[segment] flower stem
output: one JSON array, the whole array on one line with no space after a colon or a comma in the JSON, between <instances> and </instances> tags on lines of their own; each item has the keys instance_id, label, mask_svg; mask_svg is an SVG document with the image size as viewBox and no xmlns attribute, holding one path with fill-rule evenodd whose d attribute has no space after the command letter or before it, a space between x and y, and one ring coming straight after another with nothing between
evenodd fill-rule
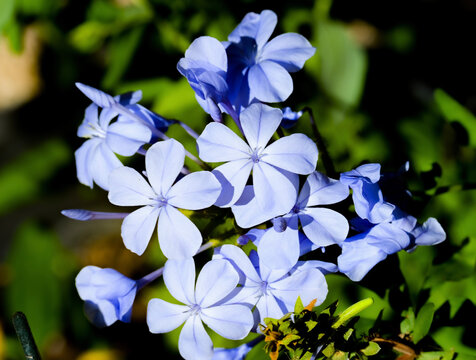
<instances>
[{"instance_id":1,"label":"flower stem","mask_svg":"<svg viewBox=\"0 0 476 360\"><path fill-rule=\"evenodd\" d=\"M42 360L40 355L32 334L31 330L25 315L21 312L17 312L13 315L12 320L15 331L23 349L25 356L27 360Z\"/></svg>"},{"instance_id":2,"label":"flower stem","mask_svg":"<svg viewBox=\"0 0 476 360\"><path fill-rule=\"evenodd\" d=\"M311 126L317 145L326 173L329 177L336 178L338 174L335 170L333 162L330 156L326 146L323 138L319 131L314 118L312 109L310 107L306 107L302 110L308 112L310 118Z\"/></svg>"}]
</instances>

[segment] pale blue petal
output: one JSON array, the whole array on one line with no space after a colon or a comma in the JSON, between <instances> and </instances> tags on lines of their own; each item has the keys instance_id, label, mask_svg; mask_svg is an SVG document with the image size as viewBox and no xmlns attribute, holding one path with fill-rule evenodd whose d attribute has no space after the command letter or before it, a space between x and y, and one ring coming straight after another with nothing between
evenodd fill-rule
<instances>
[{"instance_id":1,"label":"pale blue petal","mask_svg":"<svg viewBox=\"0 0 476 360\"><path fill-rule=\"evenodd\" d=\"M304 304L309 304L312 300L317 299L316 306L322 304L326 297L328 292L327 284L323 274L317 269L314 268L302 271L297 271L291 274L292 275L272 284L272 294L286 305L287 311L293 311L298 295Z\"/></svg>"},{"instance_id":2,"label":"pale blue petal","mask_svg":"<svg viewBox=\"0 0 476 360\"><path fill-rule=\"evenodd\" d=\"M249 159L243 159L241 160L234 160L219 166L213 170L213 173L219 181L221 185L221 192L215 204L216 206L223 207L229 207L236 203L241 196L244 188L249 177L254 163Z\"/></svg>"},{"instance_id":3,"label":"pale blue petal","mask_svg":"<svg viewBox=\"0 0 476 360\"><path fill-rule=\"evenodd\" d=\"M84 142L75 152L75 158L77 173L77 175L79 182L93 189L93 177L90 171L92 154L101 140L93 138Z\"/></svg>"},{"instance_id":4,"label":"pale blue petal","mask_svg":"<svg viewBox=\"0 0 476 360\"><path fill-rule=\"evenodd\" d=\"M275 212L282 214L289 212L294 205L297 199L298 175L290 173L284 170L279 169L260 160L259 162L254 164L253 169L253 188L257 201L262 209Z\"/></svg>"},{"instance_id":5,"label":"pale blue petal","mask_svg":"<svg viewBox=\"0 0 476 360\"><path fill-rule=\"evenodd\" d=\"M316 167L318 155L318 151L316 145L310 138L303 134L293 134L288 136L280 138L265 149L263 153L262 161L293 173L302 174L304 175L312 173Z\"/></svg>"},{"instance_id":6,"label":"pale blue petal","mask_svg":"<svg viewBox=\"0 0 476 360\"><path fill-rule=\"evenodd\" d=\"M243 305L234 304L228 305L216 306L204 309L202 309L200 316L205 324L209 326L212 330L225 338L235 340L240 340L246 337L250 332L254 324L253 316L249 308Z\"/></svg>"},{"instance_id":7,"label":"pale blue petal","mask_svg":"<svg viewBox=\"0 0 476 360\"><path fill-rule=\"evenodd\" d=\"M178 343L180 355L187 360L198 360L211 359L213 356L213 344L210 337L205 330L201 320L199 316L191 316L185 323L180 334Z\"/></svg>"},{"instance_id":8,"label":"pale blue petal","mask_svg":"<svg viewBox=\"0 0 476 360\"><path fill-rule=\"evenodd\" d=\"M157 219L160 213L160 209L152 206L145 206L136 210L124 218L121 228L121 234L125 247L131 251L139 255L142 255L146 249L151 238L157 223Z\"/></svg>"},{"instance_id":9,"label":"pale blue petal","mask_svg":"<svg viewBox=\"0 0 476 360\"><path fill-rule=\"evenodd\" d=\"M102 130L107 131L110 123L118 114L116 110L115 109L110 107L110 108L103 108L99 116L99 124Z\"/></svg>"},{"instance_id":10,"label":"pale blue petal","mask_svg":"<svg viewBox=\"0 0 476 360\"><path fill-rule=\"evenodd\" d=\"M89 321L98 327L110 326L118 320L117 309L116 305L107 300L101 300L95 301L85 300L84 307L85 314Z\"/></svg>"},{"instance_id":11,"label":"pale blue petal","mask_svg":"<svg viewBox=\"0 0 476 360\"><path fill-rule=\"evenodd\" d=\"M329 178L325 175L319 172L315 171L307 177L306 181L298 197L298 205L301 209L309 206L333 204L341 201L348 197L349 193L349 189L347 185L342 184L340 181Z\"/></svg>"},{"instance_id":12,"label":"pale blue petal","mask_svg":"<svg viewBox=\"0 0 476 360\"><path fill-rule=\"evenodd\" d=\"M266 231L265 229L259 229L255 228L250 230L245 234L240 236L237 240L237 244L240 245L245 245L250 241L256 246L258 246L261 238Z\"/></svg>"},{"instance_id":13,"label":"pale blue petal","mask_svg":"<svg viewBox=\"0 0 476 360\"><path fill-rule=\"evenodd\" d=\"M201 159L208 162L221 162L244 159L249 159L251 155L249 146L236 134L231 129L220 123L210 123L205 128L201 135L197 140L198 151Z\"/></svg>"},{"instance_id":14,"label":"pale blue petal","mask_svg":"<svg viewBox=\"0 0 476 360\"><path fill-rule=\"evenodd\" d=\"M239 274L227 260L223 259L216 259L210 261L205 264L200 273L197 280L195 294L195 298L197 303L201 308L205 308L211 306L226 297L236 286L239 280Z\"/></svg>"},{"instance_id":15,"label":"pale blue petal","mask_svg":"<svg viewBox=\"0 0 476 360\"><path fill-rule=\"evenodd\" d=\"M423 245L434 245L438 244L442 242L446 239L446 234L443 228L435 218L429 218L421 227L417 227L412 233L415 237L415 244L420 246Z\"/></svg>"},{"instance_id":16,"label":"pale blue petal","mask_svg":"<svg viewBox=\"0 0 476 360\"><path fill-rule=\"evenodd\" d=\"M285 33L287 34L282 34L269 41L263 48L258 61L269 60L273 61L281 65L289 72L295 72L301 69L309 58L313 56L316 50L309 42L306 38L299 34L293 33Z\"/></svg>"},{"instance_id":17,"label":"pale blue petal","mask_svg":"<svg viewBox=\"0 0 476 360\"><path fill-rule=\"evenodd\" d=\"M216 202L221 191L221 186L218 180L211 172L205 171L198 171L185 176L175 184L172 187L166 195L169 204L175 207L192 210L197 210L207 208L211 206Z\"/></svg>"},{"instance_id":18,"label":"pale blue petal","mask_svg":"<svg viewBox=\"0 0 476 360\"><path fill-rule=\"evenodd\" d=\"M195 264L193 258L176 260L171 259L166 262L163 275L165 285L173 297L183 303L189 305L195 304Z\"/></svg>"},{"instance_id":19,"label":"pale blue petal","mask_svg":"<svg viewBox=\"0 0 476 360\"><path fill-rule=\"evenodd\" d=\"M349 225L347 219L342 215L334 210L323 208L308 208L303 212L298 214L302 227L302 229L306 236L315 244L319 246L326 246L342 242L346 239L349 229Z\"/></svg>"},{"instance_id":20,"label":"pale blue petal","mask_svg":"<svg viewBox=\"0 0 476 360\"><path fill-rule=\"evenodd\" d=\"M97 273L102 270L100 267L94 266L87 266L82 268L76 277L75 282L77 290L79 295L82 300L87 300L96 299L96 289L90 286L93 276Z\"/></svg>"},{"instance_id":21,"label":"pale blue petal","mask_svg":"<svg viewBox=\"0 0 476 360\"><path fill-rule=\"evenodd\" d=\"M157 195L156 194L144 178L135 170L129 167L123 166L111 172L109 179L110 188L108 196L109 201L114 205L125 206L154 205L156 202Z\"/></svg>"},{"instance_id":22,"label":"pale blue petal","mask_svg":"<svg viewBox=\"0 0 476 360\"><path fill-rule=\"evenodd\" d=\"M280 102L286 100L293 91L293 84L292 79L288 72L280 65L271 61L263 61L254 65L249 69L248 76L248 81L250 89L250 98L256 98L263 102Z\"/></svg>"},{"instance_id":23,"label":"pale blue petal","mask_svg":"<svg viewBox=\"0 0 476 360\"><path fill-rule=\"evenodd\" d=\"M316 260L308 260L306 261L298 261L298 262L293 270L294 271L303 271L311 268L315 268L319 270L323 275L325 275L329 273L334 273L338 271L338 269L337 265L329 262L327 262Z\"/></svg>"},{"instance_id":24,"label":"pale blue petal","mask_svg":"<svg viewBox=\"0 0 476 360\"><path fill-rule=\"evenodd\" d=\"M116 103L116 102L112 96L92 87L86 85L78 82L75 84L82 93L86 96L92 101L99 106L105 108L109 107Z\"/></svg>"},{"instance_id":25,"label":"pale blue petal","mask_svg":"<svg viewBox=\"0 0 476 360\"><path fill-rule=\"evenodd\" d=\"M342 254L337 259L339 270L341 272L348 276L353 281L359 281L378 263L386 258L388 254L376 247L368 244L365 240L358 240L356 241L346 241L342 246Z\"/></svg>"},{"instance_id":26,"label":"pale blue petal","mask_svg":"<svg viewBox=\"0 0 476 360\"><path fill-rule=\"evenodd\" d=\"M125 276L114 269L110 268L106 268L98 270L94 273L90 279L89 285L96 288L95 295L100 299L115 299L127 295L132 289L136 287L136 281L133 280Z\"/></svg>"},{"instance_id":27,"label":"pale blue petal","mask_svg":"<svg viewBox=\"0 0 476 360\"><path fill-rule=\"evenodd\" d=\"M147 324L151 333L165 333L174 330L187 320L190 316L189 308L188 306L172 304L157 298L149 301L147 309Z\"/></svg>"},{"instance_id":28,"label":"pale blue petal","mask_svg":"<svg viewBox=\"0 0 476 360\"><path fill-rule=\"evenodd\" d=\"M214 354L212 360L245 360L246 356L250 352L254 345L254 343L251 345L250 343L246 343L234 348L214 348Z\"/></svg>"},{"instance_id":29,"label":"pale blue petal","mask_svg":"<svg viewBox=\"0 0 476 360\"><path fill-rule=\"evenodd\" d=\"M159 142L151 146L146 153L146 169L148 178L151 185L155 192L163 197L165 197L184 165L185 151L183 145L173 139Z\"/></svg>"},{"instance_id":30,"label":"pale blue petal","mask_svg":"<svg viewBox=\"0 0 476 360\"><path fill-rule=\"evenodd\" d=\"M280 204L274 209L263 209L254 196L253 186L248 185L244 189L242 195L235 204L231 208L235 218L236 223L242 228L249 228L265 222L277 216L283 215L286 211L280 208Z\"/></svg>"},{"instance_id":31,"label":"pale blue petal","mask_svg":"<svg viewBox=\"0 0 476 360\"><path fill-rule=\"evenodd\" d=\"M121 162L107 145L104 141L96 143L96 148L91 151L88 165L90 168L90 172L93 177L95 183L105 190L109 190L109 176L114 169L118 168L123 166Z\"/></svg>"},{"instance_id":32,"label":"pale blue petal","mask_svg":"<svg viewBox=\"0 0 476 360\"><path fill-rule=\"evenodd\" d=\"M236 246L227 244L215 249L215 253L213 258L220 258L225 259L230 262L241 277L239 283L243 285L245 281L245 277L257 283L262 281L253 265L242 249Z\"/></svg>"},{"instance_id":33,"label":"pale blue petal","mask_svg":"<svg viewBox=\"0 0 476 360\"><path fill-rule=\"evenodd\" d=\"M256 42L259 50L267 42L277 24L277 16L272 10L264 10L259 14L257 14L252 12L248 13L228 37L228 41L239 43L241 38L246 37L253 38Z\"/></svg>"},{"instance_id":34,"label":"pale blue petal","mask_svg":"<svg viewBox=\"0 0 476 360\"><path fill-rule=\"evenodd\" d=\"M249 144L252 149L261 148L261 151L267 145L273 134L278 128L282 118L282 113L280 109L275 108L259 103L254 103L241 112L240 119L244 134Z\"/></svg>"},{"instance_id":35,"label":"pale blue petal","mask_svg":"<svg viewBox=\"0 0 476 360\"><path fill-rule=\"evenodd\" d=\"M288 227L285 231L278 233L271 227L263 236L258 247L258 254L262 263L266 264L267 267L271 269L282 269L288 271L295 265L299 257L300 253L299 236L298 231ZM262 267L260 264L260 270ZM262 278L264 278L262 273Z\"/></svg>"},{"instance_id":36,"label":"pale blue petal","mask_svg":"<svg viewBox=\"0 0 476 360\"><path fill-rule=\"evenodd\" d=\"M221 110L214 101L210 98L203 99L197 94L195 94L195 97L200 106L202 107L204 111L210 115L214 121L222 122L221 121L222 119Z\"/></svg>"},{"instance_id":37,"label":"pale blue petal","mask_svg":"<svg viewBox=\"0 0 476 360\"><path fill-rule=\"evenodd\" d=\"M149 142L152 136L151 130L146 126L134 120L127 119L118 121L109 126L106 137L106 142L111 149L116 153L123 156L133 156L141 146Z\"/></svg>"},{"instance_id":38,"label":"pale blue petal","mask_svg":"<svg viewBox=\"0 0 476 360\"><path fill-rule=\"evenodd\" d=\"M299 232L300 250L300 256L302 256L306 254L319 248L320 246L317 245L312 242L301 232Z\"/></svg>"},{"instance_id":39,"label":"pale blue petal","mask_svg":"<svg viewBox=\"0 0 476 360\"><path fill-rule=\"evenodd\" d=\"M85 116L83 121L79 127L78 126L77 135L78 137L89 138L97 134L97 129L99 125L98 122L98 109L97 105L93 103L86 108L85 112Z\"/></svg>"},{"instance_id":40,"label":"pale blue petal","mask_svg":"<svg viewBox=\"0 0 476 360\"><path fill-rule=\"evenodd\" d=\"M207 62L226 72L227 70L227 57L225 49L223 45L216 39L212 37L206 36L201 36L193 41L185 53L186 58L194 60Z\"/></svg>"},{"instance_id":41,"label":"pale blue petal","mask_svg":"<svg viewBox=\"0 0 476 360\"><path fill-rule=\"evenodd\" d=\"M365 238L366 238L368 244L377 247L383 251L387 254L391 254L399 251L407 247L410 243L410 238L408 234L397 226L391 223L382 223L373 227L368 233Z\"/></svg>"},{"instance_id":42,"label":"pale blue petal","mask_svg":"<svg viewBox=\"0 0 476 360\"><path fill-rule=\"evenodd\" d=\"M158 222L158 234L160 246L163 253L168 259L178 259L189 258L196 254L202 242L202 237L199 230L197 228L186 216L172 206L167 205L163 207Z\"/></svg>"},{"instance_id":43,"label":"pale blue petal","mask_svg":"<svg viewBox=\"0 0 476 360\"><path fill-rule=\"evenodd\" d=\"M256 305L256 309L259 313L260 323L264 324L264 319L269 317L270 318L278 319L282 317L287 311L286 309L281 307L276 298L271 294L263 294L260 298Z\"/></svg>"},{"instance_id":44,"label":"pale blue petal","mask_svg":"<svg viewBox=\"0 0 476 360\"><path fill-rule=\"evenodd\" d=\"M369 182L373 183L377 183L380 179L380 172L381 166L377 163L371 163L369 164L365 164L360 166L355 169L348 172L342 173L340 179L343 183L350 186L355 184L355 183L364 180L361 178L367 178Z\"/></svg>"}]
</instances>

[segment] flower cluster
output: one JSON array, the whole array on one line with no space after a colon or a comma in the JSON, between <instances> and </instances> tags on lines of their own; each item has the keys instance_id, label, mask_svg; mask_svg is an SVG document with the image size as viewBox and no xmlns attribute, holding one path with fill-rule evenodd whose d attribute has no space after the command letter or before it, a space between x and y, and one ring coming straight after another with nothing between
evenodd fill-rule
<instances>
[{"instance_id":1,"label":"flower cluster","mask_svg":"<svg viewBox=\"0 0 476 360\"><path fill-rule=\"evenodd\" d=\"M316 50L302 35L291 33L283 34L270 39L277 22L276 14L268 9L259 14L249 12L224 43L206 36L194 40L178 64L178 70L188 81L200 105L213 119L196 138L199 159L187 152L179 142L166 136L168 126L175 123L188 127L177 120L168 120L139 105L140 92L113 97L101 91L82 84L76 85L93 103L86 109L85 118L78 131L78 136L89 138L76 152L77 175L80 182L91 187L95 183L108 192L108 200L116 206L138 206L132 213L103 213L84 210L64 210L66 216L79 220L123 218L121 233L125 248L141 256L154 236L167 260L164 267L138 280L132 280L114 270L88 266L78 274L76 284L80 297L85 300L91 320L99 325L107 326L117 321L129 321L136 293L161 275L170 294L183 305L173 304L160 299L150 299L147 311L147 323L152 333L168 332L182 325L178 346L181 355L186 359L244 358L252 345L245 345L233 350L215 349L202 323L223 337L235 340L243 339L251 332L259 332L265 318L279 318L292 311L298 298L307 303L322 304L328 292L325 274L339 271L355 281L361 280L372 267L389 255L403 249L410 252L415 246L437 244L445 239L444 231L435 219L430 218L423 225L392 202L383 189L384 178L378 164L367 164L341 174L340 179L333 179L316 170L319 152L314 141L304 134L275 135L278 129L290 127L303 113L268 105L286 100L293 91L291 73L299 71ZM242 230L235 244L202 243L203 237L199 229L180 209L199 211L213 206L231 217ZM145 170L141 172L122 164L116 154L127 157L137 154L145 156ZM194 256L214 245L215 249L212 259L203 266L197 278ZM327 246L339 247L343 250L335 263L320 261L319 257ZM336 211L338 204L347 200L351 189L356 216ZM186 155L203 167L204 171L192 172L183 164ZM228 114L238 126L239 135L223 123L223 114ZM307 252L312 260L299 260Z\"/></svg>"}]
</instances>

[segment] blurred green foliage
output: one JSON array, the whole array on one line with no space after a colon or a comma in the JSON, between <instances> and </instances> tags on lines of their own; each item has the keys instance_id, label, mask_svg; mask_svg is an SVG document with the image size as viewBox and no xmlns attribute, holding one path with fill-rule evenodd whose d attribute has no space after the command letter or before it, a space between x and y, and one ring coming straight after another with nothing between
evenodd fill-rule
<instances>
[{"instance_id":1,"label":"blurred green foliage","mask_svg":"<svg viewBox=\"0 0 476 360\"><path fill-rule=\"evenodd\" d=\"M228 3L216 0L177 1L157 0L0 0L0 31L12 52L21 55L25 30L33 26L44 49L40 58L43 89L38 98L7 114L0 113L0 120L10 124L11 132L1 137L0 204L1 225L5 232L0 249L1 324L6 334L6 349L0 345L0 358L13 359L22 358L8 319L18 309L26 313L45 359L78 358L89 349L116 349L104 359L133 359L149 357L161 348L167 358L174 358L179 330L162 337L149 334L143 318L148 299L157 296L170 300L161 281L141 293L131 325L116 324L109 329L94 329L85 319L74 286L74 276L83 265L117 266L115 257L104 248L102 253L92 243L106 243L138 266L121 265L126 276L139 277L163 263L156 241L151 243L144 261L122 249L118 222L76 224L61 218L58 211L65 208L103 209L108 206L105 193L98 190L88 192L76 183L72 152L82 143L74 135L88 102L72 86L76 80L116 94L139 89L143 91L142 104L167 117L181 119L199 133L209 119L197 103L193 91L176 70L176 64L194 38L205 34L223 40L247 12L271 8L280 16L275 34L292 31L304 34L317 49L316 55L306 63L304 70L293 75L294 93L283 105L295 108L311 107L338 172L347 171L365 161L382 163L384 171L394 171L409 160L408 187L415 197L410 212L423 221L430 216L436 217L446 230L449 239L434 248L419 248L411 254L402 252L379 264L359 285L340 275L328 275L329 295L321 309L339 299L339 312L365 297L373 297L374 305L362 312L355 332L393 340L379 343L382 358L396 358L402 349L410 353L408 359L476 359L476 222L476 127L473 59L465 51L472 46L471 33L461 24L474 24L475 12L466 2L419 1L409 4L398 2L381 2L310 0L283 3L242 0ZM182 142L188 150L196 154L195 142L179 126L172 126L168 134ZM307 113L293 131L312 134ZM263 346L258 345L246 359L266 359ZM233 224L224 224L212 235L218 237L233 230ZM233 342L213 337L217 346L233 346ZM461 40L440 45L443 36ZM322 255L335 260L335 250ZM210 223L199 220L202 231Z\"/></svg>"}]
</instances>

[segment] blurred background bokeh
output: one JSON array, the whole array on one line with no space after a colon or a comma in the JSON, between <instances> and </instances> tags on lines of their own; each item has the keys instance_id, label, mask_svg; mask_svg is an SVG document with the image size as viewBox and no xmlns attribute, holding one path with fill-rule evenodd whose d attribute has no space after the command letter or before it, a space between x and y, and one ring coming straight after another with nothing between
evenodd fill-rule
<instances>
[{"instance_id":1,"label":"blurred background bokeh","mask_svg":"<svg viewBox=\"0 0 476 360\"><path fill-rule=\"evenodd\" d=\"M364 161L379 162L385 171L395 171L408 160L410 164L409 186L422 200L411 210L421 221L430 216L438 218L448 234L448 240L434 249L415 252L412 259L395 255L371 272L360 288L341 276L329 276L329 302L339 299L344 306L371 294L377 305L365 315L374 318L383 307L385 317L400 316L400 307L388 300L390 287L402 280L397 261L407 265L405 278L417 277L431 265L439 270L442 279L428 288L415 284L415 291L425 289L439 310L433 330L434 339L440 346L453 346L475 356L476 302L476 277L474 272L476 227L476 160L476 56L473 50L476 31L476 0L354 0L235 1L207 0L0 0L0 359L22 359L22 352L11 326L11 315L20 309L27 315L44 359L93 360L156 358L173 358L177 333L167 337L150 335L144 320L147 301L161 291L159 282L141 293L134 308L132 324L117 324L105 329L96 329L86 319L73 281L80 268L86 265L112 267L131 277L140 277L159 266L162 260L155 241L141 258L124 249L120 236L120 220L76 222L60 216L61 209L78 208L114 211L102 189L90 189L77 183L73 152L83 143L75 134L89 102L73 85L78 81L114 94L142 89L144 105L167 117L181 119L199 132L209 119L197 103L189 85L176 70L176 64L194 38L205 34L224 40L247 12L273 9L279 17L276 33L295 32L305 35L318 51L294 77L294 92L285 104L295 109L311 106L338 172L348 171ZM452 268L438 268L465 244L468 256ZM193 142L178 128L171 127L169 136L180 138L191 151L195 151ZM306 116L302 118L295 130L311 134Z\"/></svg>"}]
</instances>

